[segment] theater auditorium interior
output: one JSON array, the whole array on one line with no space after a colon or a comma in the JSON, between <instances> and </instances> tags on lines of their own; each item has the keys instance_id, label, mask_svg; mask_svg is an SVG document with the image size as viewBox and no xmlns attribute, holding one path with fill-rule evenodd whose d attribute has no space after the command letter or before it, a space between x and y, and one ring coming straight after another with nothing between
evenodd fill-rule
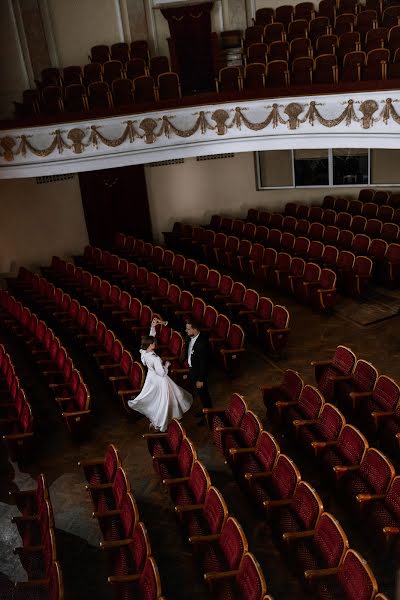
<instances>
[{"instance_id":1,"label":"theater auditorium interior","mask_svg":"<svg viewBox=\"0 0 400 600\"><path fill-rule=\"evenodd\" d=\"M3 0L0 9L0 600L207 600L400 600L400 3L396 0L327 0L285 3L275 0ZM186 320L193 318L209 341L209 387L213 407L204 409L196 393L191 409L162 432L149 429L149 420L127 404L140 393L147 375L138 351L154 317L168 322L157 326L157 354L170 364L170 377L180 386L192 391L185 339Z\"/></svg>"}]
</instances>

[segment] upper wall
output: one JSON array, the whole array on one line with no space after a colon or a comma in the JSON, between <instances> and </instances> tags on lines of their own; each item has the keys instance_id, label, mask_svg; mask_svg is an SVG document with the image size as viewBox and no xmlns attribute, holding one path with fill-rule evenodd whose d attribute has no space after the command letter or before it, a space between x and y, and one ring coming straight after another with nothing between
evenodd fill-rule
<instances>
[{"instance_id":1,"label":"upper wall","mask_svg":"<svg viewBox=\"0 0 400 600\"><path fill-rule=\"evenodd\" d=\"M232 158L227 158L198 161L194 158L186 159L184 163L165 166L147 166L145 170L154 238L159 241L163 241L162 232L171 230L174 222L182 220L189 222L203 224L208 223L213 213L244 218L251 207L263 208L273 211L282 211L288 201L300 201L306 204L321 203L324 196L332 193L338 194L337 188L267 190L257 191L254 154L249 152L237 154ZM349 188L340 188L340 194L349 197L357 197L360 188L353 187Z\"/></svg>"},{"instance_id":2,"label":"upper wall","mask_svg":"<svg viewBox=\"0 0 400 600\"><path fill-rule=\"evenodd\" d=\"M53 254L64 256L81 253L88 239L82 204L78 176L72 178L45 184L37 184L35 179L11 180L0 181L0 223L2 223L0 241L0 272L15 272L21 265L32 267L49 263Z\"/></svg>"},{"instance_id":3,"label":"upper wall","mask_svg":"<svg viewBox=\"0 0 400 600\"><path fill-rule=\"evenodd\" d=\"M120 10L118 0L68 0L48 0L54 37L57 50L60 68L70 65L82 65L88 62L88 53L91 47L98 44L111 44L124 41Z\"/></svg>"}]
</instances>

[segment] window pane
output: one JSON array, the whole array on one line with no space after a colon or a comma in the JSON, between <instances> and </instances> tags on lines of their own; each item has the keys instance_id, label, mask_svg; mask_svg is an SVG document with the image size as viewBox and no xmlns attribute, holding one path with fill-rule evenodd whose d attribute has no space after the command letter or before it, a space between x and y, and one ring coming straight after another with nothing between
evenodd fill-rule
<instances>
[{"instance_id":1,"label":"window pane","mask_svg":"<svg viewBox=\"0 0 400 600\"><path fill-rule=\"evenodd\" d=\"M400 175L399 171L400 159L400 150L376 149L371 151L371 184L396 184L400 183Z\"/></svg>"},{"instance_id":2,"label":"window pane","mask_svg":"<svg viewBox=\"0 0 400 600\"><path fill-rule=\"evenodd\" d=\"M368 149L333 149L333 185L352 185L359 184L363 185L368 184Z\"/></svg>"},{"instance_id":3,"label":"window pane","mask_svg":"<svg viewBox=\"0 0 400 600\"><path fill-rule=\"evenodd\" d=\"M315 150L296 150L294 153L295 178L296 186L314 186L329 185L328 149L317 149Z\"/></svg>"},{"instance_id":4,"label":"window pane","mask_svg":"<svg viewBox=\"0 0 400 600\"><path fill-rule=\"evenodd\" d=\"M260 183L261 187L280 187L293 186L292 161L291 150L279 150L277 151L262 151L258 153L260 172Z\"/></svg>"}]
</instances>

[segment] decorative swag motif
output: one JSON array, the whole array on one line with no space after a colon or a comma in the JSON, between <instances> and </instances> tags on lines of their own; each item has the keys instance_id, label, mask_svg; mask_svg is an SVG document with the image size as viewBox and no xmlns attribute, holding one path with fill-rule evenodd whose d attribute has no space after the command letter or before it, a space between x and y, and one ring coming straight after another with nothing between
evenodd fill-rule
<instances>
[{"instance_id":1,"label":"decorative swag motif","mask_svg":"<svg viewBox=\"0 0 400 600\"><path fill-rule=\"evenodd\" d=\"M176 117L166 115L157 119L146 117L139 122L134 120L123 121L124 128L119 138L109 139L100 132L101 126L93 125L84 129L74 127L68 131L57 129L51 133L52 139L47 147L39 148L30 141L31 135L9 136L0 137L1 158L5 161L13 161L15 157L20 155L24 157L29 153L39 157L47 157L54 153L62 154L65 148L76 154L81 154L90 146L97 148L102 144L114 148L126 142L133 143L137 140L142 140L147 144L153 144L163 137L169 138L173 135L183 138L189 138L198 132L203 135L209 130L222 137L235 128L240 131L244 127L252 131L261 131L270 127L274 129L284 126L291 130L295 130L307 123L313 126L317 123L327 128L334 128L343 123L347 126L359 122L361 129L370 129L374 123L381 122L386 125L395 123L400 126L400 115L394 107L394 102L400 101L387 98L380 112L378 101L369 99L359 102L351 100L345 101L343 111L332 119L325 118L319 107L323 105L313 101L307 104L292 102L285 106L275 103L266 107L268 112L263 120L258 122L251 121L245 114L247 108L217 109L213 111L200 111L193 114L195 119L191 127L184 129L179 128L175 121ZM360 115L356 114L356 105Z\"/></svg>"}]
</instances>

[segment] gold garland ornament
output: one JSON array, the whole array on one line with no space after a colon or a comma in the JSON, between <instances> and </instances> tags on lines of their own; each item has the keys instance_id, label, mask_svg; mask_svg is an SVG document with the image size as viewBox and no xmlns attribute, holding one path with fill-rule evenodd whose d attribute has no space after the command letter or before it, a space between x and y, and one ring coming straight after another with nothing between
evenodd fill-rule
<instances>
[{"instance_id":1,"label":"gold garland ornament","mask_svg":"<svg viewBox=\"0 0 400 600\"><path fill-rule=\"evenodd\" d=\"M144 118L140 122L128 120L123 122L124 128L121 135L116 138L108 138L100 131L101 126L93 125L85 129L73 128L67 132L66 139L62 135L66 132L58 129L50 134L53 138L48 147L38 148L30 141L31 135L23 135L16 137L8 135L0 138L1 157L9 163L18 155L25 157L29 152L38 157L47 157L57 150L60 155L66 148L77 154L82 154L87 147L91 145L98 149L100 143L115 149L128 140L131 144L137 139L141 139L147 144L152 144L162 137L170 138L171 134L187 139L199 131L203 136L207 131L213 131L219 136L226 135L229 130L235 127L240 131L243 126L252 131L262 131L271 125L274 129L283 124L294 131L307 121L312 127L316 123L328 128L333 128L343 123L348 127L353 123L359 123L363 129L368 129L381 120L386 126L390 120L400 126L400 116L393 104L399 101L387 98L384 103L384 107L376 117L379 107L378 102L370 98L359 103L349 99L341 113L335 119L328 119L323 116L318 107L322 105L312 100L307 106L294 101L285 106L275 103L266 107L267 115L261 122L252 122L244 113L249 109L241 106L231 110L217 109L212 112L201 111L192 114L196 119L192 126L187 129L180 129L174 122L175 116L171 115L160 118ZM355 104L359 104L360 118L355 111ZM88 141L84 141L88 131L90 131ZM282 109L287 118L283 117L281 113ZM299 117L303 112L305 117ZM229 114L233 113L232 120Z\"/></svg>"}]
</instances>

